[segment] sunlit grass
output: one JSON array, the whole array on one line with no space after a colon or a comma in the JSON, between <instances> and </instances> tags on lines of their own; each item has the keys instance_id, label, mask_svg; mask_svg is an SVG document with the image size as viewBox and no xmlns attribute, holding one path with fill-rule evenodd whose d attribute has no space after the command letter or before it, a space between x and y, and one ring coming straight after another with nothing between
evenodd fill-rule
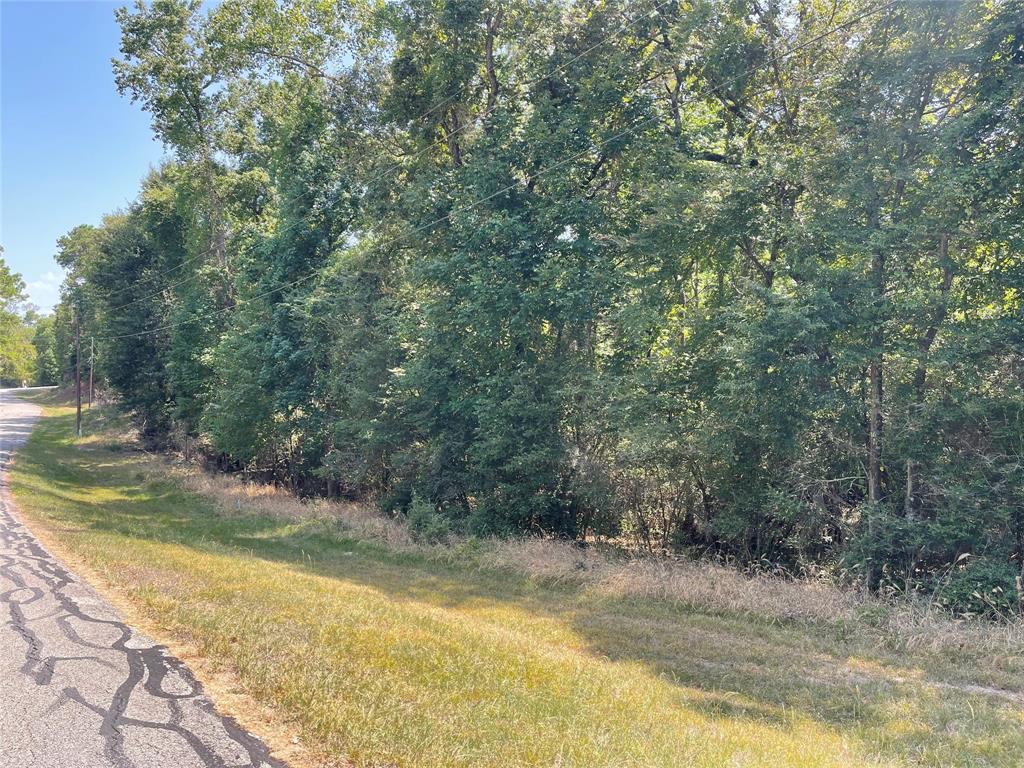
<instances>
[{"instance_id":1,"label":"sunlit grass","mask_svg":"<svg viewBox=\"0 0 1024 768\"><path fill-rule=\"evenodd\" d=\"M1019 662L885 651L854 628L762 620L725 611L691 610L661 599L640 600L481 566L478 558L444 560L353 537L336 523L223 513L212 501L182 490L141 454L108 448L109 438L96 436L74 444L68 410L51 406L14 470L14 494L27 516L104 576L161 631L230 666L250 694L295 720L310 747L362 766L860 766L864 765L1017 766L1024 751L1024 718L1019 702L963 689L966 681L1011 687L1020 685Z\"/></svg>"}]
</instances>

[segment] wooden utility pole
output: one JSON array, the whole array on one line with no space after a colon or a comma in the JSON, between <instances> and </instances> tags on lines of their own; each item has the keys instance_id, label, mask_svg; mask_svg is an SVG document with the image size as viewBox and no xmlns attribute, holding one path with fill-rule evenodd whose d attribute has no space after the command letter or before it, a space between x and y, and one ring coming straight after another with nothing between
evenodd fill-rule
<instances>
[{"instance_id":1,"label":"wooden utility pole","mask_svg":"<svg viewBox=\"0 0 1024 768\"><path fill-rule=\"evenodd\" d=\"M90 341L89 381L88 408L91 412L91 407L93 402L94 388L94 366L95 352L94 337L90 336Z\"/></svg>"},{"instance_id":2,"label":"wooden utility pole","mask_svg":"<svg viewBox=\"0 0 1024 768\"><path fill-rule=\"evenodd\" d=\"M81 356L80 333L80 316L76 310L75 317L75 339L76 361L76 434L79 439L82 435L82 397L81 374Z\"/></svg>"}]
</instances>

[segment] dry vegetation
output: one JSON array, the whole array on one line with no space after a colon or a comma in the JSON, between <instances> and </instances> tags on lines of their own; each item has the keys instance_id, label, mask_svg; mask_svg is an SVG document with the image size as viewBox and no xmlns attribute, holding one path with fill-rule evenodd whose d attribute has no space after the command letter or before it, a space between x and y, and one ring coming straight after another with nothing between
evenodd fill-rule
<instances>
[{"instance_id":1,"label":"dry vegetation","mask_svg":"<svg viewBox=\"0 0 1024 768\"><path fill-rule=\"evenodd\" d=\"M854 624L890 647L909 649L926 647L936 651L967 646L990 653L1024 654L1024 623L955 619L926 600L885 600L823 580L796 579L764 573L750 573L706 559L696 560L630 553L596 546L582 547L563 540L531 538L473 542L473 558L478 566L509 570L533 579L582 585L608 596L658 600L707 611L753 616L770 620ZM338 522L351 537L382 542L391 548L443 559L466 556L465 542L428 544L416 541L402 520L382 515L374 506L363 503L300 499L282 487L245 481L238 476L209 473L189 464L160 462L187 490L214 500L226 514L242 512L292 520L310 519Z\"/></svg>"},{"instance_id":2,"label":"dry vegetation","mask_svg":"<svg viewBox=\"0 0 1024 768\"><path fill-rule=\"evenodd\" d=\"M243 690L296 728L316 765L505 768L560 765L593 768L711 766L1017 766L1024 746L1024 644L1020 625L954 621L925 605L881 601L828 584L746 574L716 563L638 557L544 540L417 542L404 525L362 505L301 501L276 488L252 485L139 452L122 437L89 422L90 438L71 440L69 410L51 407L15 468L14 494L29 520L90 567L142 615L158 639L186 645L200 658L237 676Z\"/></svg>"}]
</instances>

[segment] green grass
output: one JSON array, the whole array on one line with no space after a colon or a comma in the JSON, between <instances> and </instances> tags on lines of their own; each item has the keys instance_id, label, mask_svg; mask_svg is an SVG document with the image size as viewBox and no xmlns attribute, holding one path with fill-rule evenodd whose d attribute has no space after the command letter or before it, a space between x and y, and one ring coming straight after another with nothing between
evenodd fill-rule
<instances>
[{"instance_id":1,"label":"green grass","mask_svg":"<svg viewBox=\"0 0 1024 768\"><path fill-rule=\"evenodd\" d=\"M343 528L321 521L287 521L244 514L222 515L211 501L182 491L145 457L103 437L72 441L73 412L51 404L14 469L13 493L27 518L99 572L158 629L232 668L249 694L296 723L310 748L364 766L609 766L1018 766L1024 753L1024 715L1018 703L957 688L967 681L1018 688L1021 683L1021 660L889 651L855 627L770 622L745 616L687 610L665 603L614 598L579 585L555 584L478 567L471 553L441 559L346 537Z\"/></svg>"}]
</instances>

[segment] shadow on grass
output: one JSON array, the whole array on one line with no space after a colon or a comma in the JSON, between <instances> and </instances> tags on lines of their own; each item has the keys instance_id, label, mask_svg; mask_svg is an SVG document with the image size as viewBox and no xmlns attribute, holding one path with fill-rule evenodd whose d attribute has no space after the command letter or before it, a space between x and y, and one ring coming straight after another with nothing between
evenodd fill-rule
<instances>
[{"instance_id":1,"label":"shadow on grass","mask_svg":"<svg viewBox=\"0 0 1024 768\"><path fill-rule=\"evenodd\" d=\"M483 604L505 606L567 627L584 642L588 654L598 659L638 664L678 688L688 706L705 716L753 722L786 731L793 727L793 713L842 734L868 751L907 760L927 742L939 748L966 735L941 728L962 706L973 707L969 701L932 702L927 713L921 706L919 687L903 685L899 666L911 662L853 642L840 627L773 624L758 618L700 612L661 602L599 595L575 585L544 583L507 572L477 569L346 537L340 526L322 522L297 522L259 516L218 514L212 503L165 482L147 483L138 476L139 458L98 450L87 455L60 439L70 425L67 416L46 418L18 461L19 478L43 509L75 501L74 514L58 521L112 536L183 546L199 552L221 554L227 549L265 561L285 565L296 572L370 587L393 601L433 605L456 611ZM860 678L842 674L851 655L863 657L893 671L893 680ZM894 712L927 721L924 735L917 728L876 741L870 734L885 731L894 721ZM1024 749L1021 731L997 735ZM101 491L95 501L79 500L88 489ZM975 706L1001 706L978 699Z\"/></svg>"}]
</instances>

